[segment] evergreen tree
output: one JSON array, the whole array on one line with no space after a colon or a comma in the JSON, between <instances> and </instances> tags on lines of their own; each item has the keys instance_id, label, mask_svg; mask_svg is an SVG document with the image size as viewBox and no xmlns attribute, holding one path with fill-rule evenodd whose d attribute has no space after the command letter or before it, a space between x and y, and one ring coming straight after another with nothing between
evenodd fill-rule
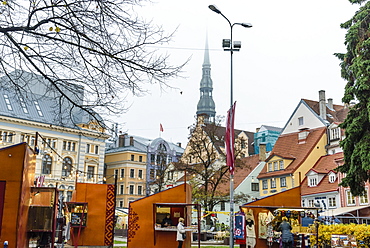
<instances>
[{"instance_id":1,"label":"evergreen tree","mask_svg":"<svg viewBox=\"0 0 370 248\"><path fill-rule=\"evenodd\" d=\"M350 0L351 3L361 5L359 9L351 19L340 26L348 30L345 39L345 44L347 48L347 52L334 54L341 60L341 75L347 82L344 95L342 101L349 106L349 112L345 120L340 126L345 129L345 138L341 143L344 154L344 164L337 169L341 172L346 173L346 177L342 180L341 185L350 188L353 195L362 195L365 191L365 182L369 181L370 171L370 31L369 27L370 23L370 1L360 0Z\"/></svg>"}]
</instances>

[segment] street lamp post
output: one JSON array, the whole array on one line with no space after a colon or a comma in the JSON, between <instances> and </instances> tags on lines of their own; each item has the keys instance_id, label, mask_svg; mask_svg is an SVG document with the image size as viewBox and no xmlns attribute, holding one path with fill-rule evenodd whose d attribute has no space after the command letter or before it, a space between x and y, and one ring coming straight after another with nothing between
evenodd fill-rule
<instances>
[{"instance_id":1,"label":"street lamp post","mask_svg":"<svg viewBox=\"0 0 370 248\"><path fill-rule=\"evenodd\" d=\"M223 44L224 51L230 51L230 107L233 107L233 51L239 51L241 47L241 42L237 41L233 42L233 29L234 25L239 25L246 28L251 28L253 24L247 23L234 23L232 24L228 18L214 5L209 5L209 8L216 13L221 15L222 17L226 19L230 27L230 40L224 39ZM230 247L234 247L234 177L233 173L230 173Z\"/></svg>"}]
</instances>

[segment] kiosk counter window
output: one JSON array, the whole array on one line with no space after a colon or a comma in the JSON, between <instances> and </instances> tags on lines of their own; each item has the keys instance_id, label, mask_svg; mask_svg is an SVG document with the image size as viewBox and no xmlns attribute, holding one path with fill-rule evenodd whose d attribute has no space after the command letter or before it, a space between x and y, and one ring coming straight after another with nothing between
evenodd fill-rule
<instances>
[{"instance_id":1,"label":"kiosk counter window","mask_svg":"<svg viewBox=\"0 0 370 248\"><path fill-rule=\"evenodd\" d=\"M88 208L87 203L69 202L68 201L66 210L67 214L67 217L71 224L71 227L86 227L87 225Z\"/></svg>"},{"instance_id":2,"label":"kiosk counter window","mask_svg":"<svg viewBox=\"0 0 370 248\"><path fill-rule=\"evenodd\" d=\"M154 227L156 231L177 231L177 227L179 218L184 218L185 222L185 230L190 231L197 229L199 225L192 225L191 220L193 206L198 204L193 204L171 203L156 203L153 205L154 219ZM194 222L198 224L198 221Z\"/></svg>"}]
</instances>

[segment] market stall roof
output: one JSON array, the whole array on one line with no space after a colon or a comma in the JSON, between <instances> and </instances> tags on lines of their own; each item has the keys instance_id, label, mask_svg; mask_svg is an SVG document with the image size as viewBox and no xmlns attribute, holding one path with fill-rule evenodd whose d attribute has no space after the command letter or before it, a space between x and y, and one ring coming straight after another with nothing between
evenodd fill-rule
<instances>
[{"instance_id":1,"label":"market stall roof","mask_svg":"<svg viewBox=\"0 0 370 248\"><path fill-rule=\"evenodd\" d=\"M322 216L336 216L341 215L354 211L370 207L367 205L365 206L358 206L346 207L342 207L334 209L329 210L319 213L321 217Z\"/></svg>"}]
</instances>

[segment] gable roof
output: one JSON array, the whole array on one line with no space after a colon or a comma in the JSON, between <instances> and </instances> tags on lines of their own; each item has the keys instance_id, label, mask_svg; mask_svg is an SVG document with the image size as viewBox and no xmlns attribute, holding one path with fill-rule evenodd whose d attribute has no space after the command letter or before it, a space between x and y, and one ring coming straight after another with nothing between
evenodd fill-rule
<instances>
[{"instance_id":1,"label":"gable roof","mask_svg":"<svg viewBox=\"0 0 370 248\"><path fill-rule=\"evenodd\" d=\"M329 123L338 122L340 123L343 122L347 115L349 110L349 108L347 108L343 105L341 105L333 104L333 108L332 109L330 108L326 105L326 119ZM320 114L319 103L320 102L311 100L306 99L302 99L315 113L319 118Z\"/></svg>"},{"instance_id":2,"label":"gable roof","mask_svg":"<svg viewBox=\"0 0 370 248\"><path fill-rule=\"evenodd\" d=\"M327 192L334 191L338 190L338 178L335 182L331 183L329 181L329 172L333 171L337 166L335 160L339 159L343 157L343 153L341 151L340 153L336 153L331 155L326 155L321 157L312 168L312 169L308 171L314 171L319 174L324 174L324 176L321 180L317 185L313 187L309 187L307 182L309 178L305 177L301 185L301 195L307 195Z\"/></svg>"},{"instance_id":3,"label":"gable roof","mask_svg":"<svg viewBox=\"0 0 370 248\"><path fill-rule=\"evenodd\" d=\"M217 150L217 151L221 153L221 148L224 148L225 144L224 143L224 139L226 131L226 128L222 126L218 126L215 130L214 125L216 124L210 123L209 124L205 124L203 127L204 132L208 134L209 134L208 130L211 130L217 138L217 139L214 145ZM244 130L234 129L234 134L236 139L241 133L245 133L248 138L248 154L254 154L254 148L253 144L254 140L254 133L252 132L246 131Z\"/></svg>"},{"instance_id":4,"label":"gable roof","mask_svg":"<svg viewBox=\"0 0 370 248\"><path fill-rule=\"evenodd\" d=\"M291 164L285 169L271 172L267 172L268 164L266 163L264 167L258 176L258 179L281 175L291 174L304 162L307 157L316 146L316 145L325 133L327 128L322 127L320 128L312 129L308 130L309 133L306 139L305 143L298 144L298 132L281 135L277 140L274 147L266 161L267 162L274 156L279 156L283 158L287 158L293 160Z\"/></svg>"}]
</instances>

